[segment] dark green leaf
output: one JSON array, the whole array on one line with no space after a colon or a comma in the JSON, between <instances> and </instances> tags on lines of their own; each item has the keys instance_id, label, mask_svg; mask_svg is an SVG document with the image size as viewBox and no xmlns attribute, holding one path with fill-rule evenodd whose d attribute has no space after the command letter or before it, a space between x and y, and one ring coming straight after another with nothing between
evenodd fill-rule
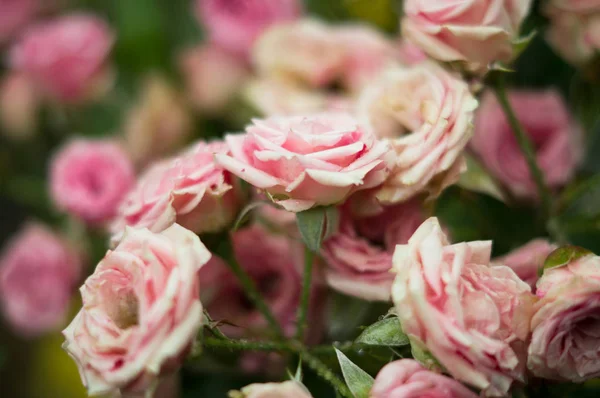
<instances>
[{"instance_id":1,"label":"dark green leaf","mask_svg":"<svg viewBox=\"0 0 600 398\"><path fill-rule=\"evenodd\" d=\"M296 214L297 220L297 224L302 238L306 246L313 252L318 252L325 235L324 232L332 232L328 226L328 219L331 218L331 224L335 223L337 218L337 209L330 207L316 207Z\"/></svg>"},{"instance_id":2,"label":"dark green leaf","mask_svg":"<svg viewBox=\"0 0 600 398\"><path fill-rule=\"evenodd\" d=\"M367 373L355 364L340 351L335 349L338 359L345 381L355 398L367 398L374 382L374 379Z\"/></svg>"},{"instance_id":3,"label":"dark green leaf","mask_svg":"<svg viewBox=\"0 0 600 398\"><path fill-rule=\"evenodd\" d=\"M409 340L402 330L399 319L394 316L382 320L366 328L360 336L356 340L357 343L372 345L393 346L403 346L409 344Z\"/></svg>"}]
</instances>

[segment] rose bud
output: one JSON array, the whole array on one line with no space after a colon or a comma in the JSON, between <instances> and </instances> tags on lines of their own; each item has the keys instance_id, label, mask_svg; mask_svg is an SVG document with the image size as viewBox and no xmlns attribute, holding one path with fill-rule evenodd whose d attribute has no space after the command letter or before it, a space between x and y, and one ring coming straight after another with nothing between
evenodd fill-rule
<instances>
[{"instance_id":1,"label":"rose bud","mask_svg":"<svg viewBox=\"0 0 600 398\"><path fill-rule=\"evenodd\" d=\"M213 161L216 153L228 153L227 145L219 141L208 143L199 141L179 155L159 162L150 166L139 179L136 186L129 192L119 208L117 216L111 227L113 244L117 242L126 226L149 229L154 232L159 232L176 223L197 233L218 232L224 229L234 220L243 201L243 196L237 180L228 172Z\"/></svg>"},{"instance_id":2,"label":"rose bud","mask_svg":"<svg viewBox=\"0 0 600 398\"><path fill-rule=\"evenodd\" d=\"M230 398L312 398L312 396L308 390L301 383L294 381L285 381L287 382L277 383L252 384L241 389L241 391L232 391L228 394Z\"/></svg>"},{"instance_id":3,"label":"rose bud","mask_svg":"<svg viewBox=\"0 0 600 398\"><path fill-rule=\"evenodd\" d=\"M479 396L457 381L451 378L429 370L425 368L415 360L409 359L402 359L390 363L381 369L376 378L369 396L371 398L420 398L424 397L433 398L476 398Z\"/></svg>"},{"instance_id":4,"label":"rose bud","mask_svg":"<svg viewBox=\"0 0 600 398\"><path fill-rule=\"evenodd\" d=\"M573 175L581 153L579 129L571 117L568 110L559 93L552 91L539 92L515 91L509 94L509 100L519 120L528 134L536 151L537 162L549 187L558 188L568 182ZM537 190L523 154L518 145L510 125L496 98L490 91L483 96L482 103L476 115L475 124L475 134L470 145L487 169L516 196L523 199L533 199L537 197Z\"/></svg>"},{"instance_id":5,"label":"rose bud","mask_svg":"<svg viewBox=\"0 0 600 398\"><path fill-rule=\"evenodd\" d=\"M513 56L513 44L519 37L520 26L530 9L533 0L462 1L440 2L433 0L405 0L404 5L404 16L401 23L403 36L421 48L432 58L444 62L461 62L470 72L485 73L489 64L497 61L510 62Z\"/></svg>"},{"instance_id":6,"label":"rose bud","mask_svg":"<svg viewBox=\"0 0 600 398\"><path fill-rule=\"evenodd\" d=\"M231 155L217 154L216 159L224 168L258 188L267 192L274 200L288 211L299 212L317 206L327 206L341 203L352 193L358 190L372 188L382 183L387 176L390 153L387 143L377 140L374 135L362 129L349 114L331 112L307 116L273 117L263 120L255 119L251 125L247 127L246 134L229 135L225 138L231 149Z\"/></svg>"},{"instance_id":7,"label":"rose bud","mask_svg":"<svg viewBox=\"0 0 600 398\"><path fill-rule=\"evenodd\" d=\"M56 330L63 326L68 311L70 299L81 271L81 264L79 256L63 239L41 224L33 223L27 225L9 241L0 257L0 298L3 313L10 324L21 336L31 337Z\"/></svg>"},{"instance_id":8,"label":"rose bud","mask_svg":"<svg viewBox=\"0 0 600 398\"><path fill-rule=\"evenodd\" d=\"M456 182L465 165L462 153L472 134L472 121L477 102L466 83L433 63L423 63L408 69L398 68L387 70L377 82L371 85L363 92L358 105L359 120L379 138L389 138L396 155L395 162L390 175L376 196L379 201L386 204L399 203L425 191L434 198L447 186Z\"/></svg>"},{"instance_id":9,"label":"rose bud","mask_svg":"<svg viewBox=\"0 0 600 398\"><path fill-rule=\"evenodd\" d=\"M493 259L494 263L507 266L514 270L518 277L530 285L533 290L539 277L541 268L542 268L547 257L557 246L543 239L535 239L523 246L514 250L507 254L501 257Z\"/></svg>"},{"instance_id":10,"label":"rose bud","mask_svg":"<svg viewBox=\"0 0 600 398\"><path fill-rule=\"evenodd\" d=\"M196 0L195 7L199 21L207 31L209 39L220 46L232 52L243 56L247 55L255 40L270 26L279 23L296 19L302 12L302 1L298 0L247 0L240 2L229 0Z\"/></svg>"},{"instance_id":11,"label":"rose bud","mask_svg":"<svg viewBox=\"0 0 600 398\"><path fill-rule=\"evenodd\" d=\"M145 229L128 228L122 241L114 251L109 251L81 288L83 307L63 333L66 339L64 347L77 364L82 380L90 395L117 393L142 395L158 382L160 377L177 371L190 348L202 323L203 308L199 298L199 286L198 271L210 259L211 255L195 234L178 225L173 225L159 234L155 234Z\"/></svg>"},{"instance_id":12,"label":"rose bud","mask_svg":"<svg viewBox=\"0 0 600 398\"><path fill-rule=\"evenodd\" d=\"M135 179L134 168L127 154L117 143L110 141L75 139L68 143L55 154L51 162L50 181L50 191L55 204L59 209L66 212L91 224L100 224L108 221L114 217L121 202L134 183Z\"/></svg>"},{"instance_id":13,"label":"rose bud","mask_svg":"<svg viewBox=\"0 0 600 398\"><path fill-rule=\"evenodd\" d=\"M528 353L528 368L535 376L549 379L579 383L591 379L600 377L600 347L598 314L600 310L600 257L590 254L569 261L565 266L545 270L537 285L536 295L539 299L534 307L534 313L531 323L532 335Z\"/></svg>"},{"instance_id":14,"label":"rose bud","mask_svg":"<svg viewBox=\"0 0 600 398\"><path fill-rule=\"evenodd\" d=\"M431 355L449 374L458 380L483 390L484 396L505 396L514 380L524 381L524 364L520 361L524 357L525 343L528 339L534 298L528 285L520 279L510 268L503 266L490 266L491 242L482 241L450 244L436 218L431 218L420 226L406 245L397 245L392 262L397 275L392 288L392 295L403 330L409 337L413 348Z\"/></svg>"},{"instance_id":15,"label":"rose bud","mask_svg":"<svg viewBox=\"0 0 600 398\"><path fill-rule=\"evenodd\" d=\"M0 83L0 123L3 128L3 133L12 139L20 141L26 140L32 137L36 131L38 125L37 120L40 101L39 94L33 81L25 75L21 73L16 72L7 75Z\"/></svg>"},{"instance_id":16,"label":"rose bud","mask_svg":"<svg viewBox=\"0 0 600 398\"><path fill-rule=\"evenodd\" d=\"M107 90L111 75L107 63L114 40L113 34L104 21L92 15L82 14L65 15L50 21L37 24L28 29L22 38L12 50L9 58L13 68L30 76L52 97L62 102L78 102L95 97Z\"/></svg>"}]
</instances>

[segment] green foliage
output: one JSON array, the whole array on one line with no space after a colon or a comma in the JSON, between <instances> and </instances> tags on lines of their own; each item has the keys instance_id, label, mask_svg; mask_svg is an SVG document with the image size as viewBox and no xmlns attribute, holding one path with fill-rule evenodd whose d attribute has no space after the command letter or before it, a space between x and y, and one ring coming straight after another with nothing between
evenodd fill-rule
<instances>
[{"instance_id":1,"label":"green foliage","mask_svg":"<svg viewBox=\"0 0 600 398\"><path fill-rule=\"evenodd\" d=\"M371 390L374 380L371 376L355 364L340 351L336 349L336 353L338 358L339 364L347 384L355 398L368 398L370 390Z\"/></svg>"},{"instance_id":2,"label":"green foliage","mask_svg":"<svg viewBox=\"0 0 600 398\"><path fill-rule=\"evenodd\" d=\"M389 346L393 347L409 345L409 340L407 335L402 330L400 322L398 318L394 316L391 317L386 318L375 323L366 328L356 340L357 343L372 345Z\"/></svg>"},{"instance_id":3,"label":"green foliage","mask_svg":"<svg viewBox=\"0 0 600 398\"><path fill-rule=\"evenodd\" d=\"M337 227L338 219L338 212L337 208L333 206L327 207L316 207L296 214L298 228L305 244L312 252L318 252L321 246L322 241L331 235Z\"/></svg>"}]
</instances>

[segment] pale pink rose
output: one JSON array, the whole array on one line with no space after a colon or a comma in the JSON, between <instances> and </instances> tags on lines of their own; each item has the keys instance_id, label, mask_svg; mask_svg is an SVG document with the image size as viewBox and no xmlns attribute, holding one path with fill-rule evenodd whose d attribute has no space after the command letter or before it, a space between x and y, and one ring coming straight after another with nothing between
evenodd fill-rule
<instances>
[{"instance_id":1,"label":"pale pink rose","mask_svg":"<svg viewBox=\"0 0 600 398\"><path fill-rule=\"evenodd\" d=\"M408 240L425 219L420 203L416 201L412 201L386 208L378 215L367 217L357 217L346 207L341 210L341 219L338 232L324 242L321 253L326 265L325 270L325 277L328 283L333 289L348 295L358 297L366 300L389 301L392 284L395 276L392 270L392 255L397 244L406 244Z\"/></svg>"},{"instance_id":2,"label":"pale pink rose","mask_svg":"<svg viewBox=\"0 0 600 398\"><path fill-rule=\"evenodd\" d=\"M31 138L35 132L37 127L37 119L40 102L40 97L33 81L28 77L21 73L15 72L7 75L0 83L0 123L3 128L3 133L12 139L21 141Z\"/></svg>"},{"instance_id":3,"label":"pale pink rose","mask_svg":"<svg viewBox=\"0 0 600 398\"><path fill-rule=\"evenodd\" d=\"M328 109L328 97L326 94L310 89L286 79L266 78L261 79L254 79L249 82L245 86L242 94L245 100L259 113L263 116L300 115L324 111Z\"/></svg>"},{"instance_id":4,"label":"pale pink rose","mask_svg":"<svg viewBox=\"0 0 600 398\"><path fill-rule=\"evenodd\" d=\"M247 79L249 72L244 62L237 57L218 46L211 43L188 50L182 54L179 64L185 80L189 98L199 111L210 113L224 113L232 101L239 92L241 87Z\"/></svg>"},{"instance_id":5,"label":"pale pink rose","mask_svg":"<svg viewBox=\"0 0 600 398\"><path fill-rule=\"evenodd\" d=\"M537 285L537 295L540 299L534 306L535 313L531 321L532 337L528 352L528 367L535 376L551 379L578 383L587 380L600 377L600 340L598 339L600 326L598 315L600 308L600 256L589 255L571 262L563 267L545 270Z\"/></svg>"},{"instance_id":6,"label":"pale pink rose","mask_svg":"<svg viewBox=\"0 0 600 398\"><path fill-rule=\"evenodd\" d=\"M192 132L192 120L183 100L177 91L163 78L153 74L144 82L140 96L137 102L127 113L124 128L125 138L128 151L137 164L145 164L150 160L159 156L164 155L180 147L186 140Z\"/></svg>"},{"instance_id":7,"label":"pale pink rose","mask_svg":"<svg viewBox=\"0 0 600 398\"><path fill-rule=\"evenodd\" d=\"M152 386L160 376L172 373L177 370L191 346L202 323L203 308L199 298L198 270L209 261L211 255L195 234L178 225L173 225L158 235L144 229L128 228L122 241L114 251L109 251L81 288L83 307L63 333L66 339L64 347L77 363L82 380L90 395L97 395L120 391L124 393L142 393Z\"/></svg>"},{"instance_id":8,"label":"pale pink rose","mask_svg":"<svg viewBox=\"0 0 600 398\"><path fill-rule=\"evenodd\" d=\"M209 38L220 46L240 55L247 55L251 49L255 41L266 29L275 24L293 20L299 17L302 11L302 2L298 0L196 0L195 6L198 18L208 33Z\"/></svg>"},{"instance_id":9,"label":"pale pink rose","mask_svg":"<svg viewBox=\"0 0 600 398\"><path fill-rule=\"evenodd\" d=\"M411 359L402 359L390 363L380 370L376 378L369 396L371 398L476 398L479 396L454 379L453 379L426 369L416 361Z\"/></svg>"},{"instance_id":10,"label":"pale pink rose","mask_svg":"<svg viewBox=\"0 0 600 398\"><path fill-rule=\"evenodd\" d=\"M343 83L349 91L358 92L368 84L383 70L387 67L398 63L398 55L393 43L377 30L366 25L346 25L340 27L335 30L336 39L343 50L345 54L341 78Z\"/></svg>"},{"instance_id":11,"label":"pale pink rose","mask_svg":"<svg viewBox=\"0 0 600 398\"><path fill-rule=\"evenodd\" d=\"M227 145L219 141L208 143L201 141L193 145L178 156L164 160L150 166L146 172L140 177L135 188L129 192L119 209L116 219L111 227L114 242L118 241L125 226L148 228L154 232L159 232L176 223L197 233L217 232L225 228L233 221L242 202L239 185L233 176L214 162L215 153L228 153Z\"/></svg>"},{"instance_id":12,"label":"pale pink rose","mask_svg":"<svg viewBox=\"0 0 600 398\"><path fill-rule=\"evenodd\" d=\"M8 322L21 336L28 337L35 336L58 329L62 326L68 311L69 303L81 271L80 259L73 250L63 239L41 224L33 223L27 225L9 241L0 257L0 299L3 312Z\"/></svg>"},{"instance_id":13,"label":"pale pink rose","mask_svg":"<svg viewBox=\"0 0 600 398\"><path fill-rule=\"evenodd\" d=\"M287 79L313 87L322 87L335 82L344 72L346 56L346 52L337 37L335 28L329 26L319 21L307 19L296 22L276 26L268 30L257 42L252 54L254 63L259 75Z\"/></svg>"},{"instance_id":14,"label":"pale pink rose","mask_svg":"<svg viewBox=\"0 0 600 398\"><path fill-rule=\"evenodd\" d=\"M252 384L241 389L241 391L233 391L229 393L230 398L312 398L312 396L308 390L301 384L299 382L290 380L285 382L279 383Z\"/></svg>"},{"instance_id":15,"label":"pale pink rose","mask_svg":"<svg viewBox=\"0 0 600 398\"><path fill-rule=\"evenodd\" d=\"M497 61L509 62L513 54L512 44L518 37L521 23L529 11L532 0L464 0L439 2L439 0L405 0L404 5L404 17L401 23L404 37L423 49L432 58L445 62L464 62L469 70L484 73L489 63Z\"/></svg>"},{"instance_id":16,"label":"pale pink rose","mask_svg":"<svg viewBox=\"0 0 600 398\"><path fill-rule=\"evenodd\" d=\"M535 289L536 282L539 278L539 272L543 265L548 255L558 247L544 239L535 239L525 245L514 250L504 256L493 259L494 263L510 267L523 281L529 284L532 289Z\"/></svg>"},{"instance_id":17,"label":"pale pink rose","mask_svg":"<svg viewBox=\"0 0 600 398\"><path fill-rule=\"evenodd\" d=\"M472 135L472 119L478 102L470 92L467 84L433 63L425 63L409 68L397 68L387 70L378 81L363 92L358 104L359 120L379 138L389 138L396 155L391 174L377 194L377 198L383 203L393 204L404 201L424 191L428 192L430 196L436 196L442 189L458 180L460 172L465 168L463 150Z\"/></svg>"},{"instance_id":18,"label":"pale pink rose","mask_svg":"<svg viewBox=\"0 0 600 398\"><path fill-rule=\"evenodd\" d=\"M571 117L566 106L558 92L552 91L533 92L529 91L513 91L508 94L513 110L529 136L536 151L537 162L550 188L559 188L570 180L573 175L580 156L579 129ZM482 103L475 117L475 135L471 142L471 146L487 169L519 198L535 198L537 194L536 186L530 175L528 166L505 115L493 93L488 92L483 95Z\"/></svg>"},{"instance_id":19,"label":"pale pink rose","mask_svg":"<svg viewBox=\"0 0 600 398\"><path fill-rule=\"evenodd\" d=\"M402 64L406 65L411 66L418 64L428 59L427 55L417 46L410 42L402 38L399 42L397 51L399 52L399 58Z\"/></svg>"},{"instance_id":20,"label":"pale pink rose","mask_svg":"<svg viewBox=\"0 0 600 398\"><path fill-rule=\"evenodd\" d=\"M406 245L397 245L392 262L397 275L392 288L392 296L404 332L409 335L412 344L429 353L455 378L483 390L486 396L504 396L514 380L522 381L524 377L524 364L521 359L529 333L529 323L532 313L533 296L529 286L519 278L510 268L503 266L490 266L491 242L478 241L450 245L436 218L429 218L415 233Z\"/></svg>"},{"instance_id":21,"label":"pale pink rose","mask_svg":"<svg viewBox=\"0 0 600 398\"><path fill-rule=\"evenodd\" d=\"M109 75L107 62L114 40L113 34L104 21L92 15L82 14L71 14L38 24L28 29L22 38L12 50L10 57L12 67L29 75L38 82L47 93L61 101L76 102L86 99L105 89Z\"/></svg>"},{"instance_id":22,"label":"pale pink rose","mask_svg":"<svg viewBox=\"0 0 600 398\"><path fill-rule=\"evenodd\" d=\"M0 45L2 45L13 37L34 17L39 8L38 0L3 0L0 4Z\"/></svg>"},{"instance_id":23,"label":"pale pink rose","mask_svg":"<svg viewBox=\"0 0 600 398\"><path fill-rule=\"evenodd\" d=\"M107 140L90 140L81 138L72 140L59 150L54 156L51 163L50 180L50 191L55 204L59 209L67 212L89 223L93 224L106 222L116 215L119 206L127 193L135 183L135 175L133 165L127 154L117 143Z\"/></svg>"},{"instance_id":24,"label":"pale pink rose","mask_svg":"<svg viewBox=\"0 0 600 398\"><path fill-rule=\"evenodd\" d=\"M591 60L600 49L600 1L596 0L550 0L543 11L550 18L550 26L546 34L546 38L558 53L573 64L582 64Z\"/></svg>"},{"instance_id":25,"label":"pale pink rose","mask_svg":"<svg viewBox=\"0 0 600 398\"><path fill-rule=\"evenodd\" d=\"M246 134L228 135L226 140L231 149L231 156L220 154L216 155L217 162L231 172L272 196L273 200L289 211L298 212L317 206L323 206L341 203L352 193L358 190L371 188L382 183L387 176L390 151L387 143L377 140L374 135L362 129L349 114L332 112L307 116L273 117L263 120L255 119L251 125L246 128Z\"/></svg>"}]
</instances>

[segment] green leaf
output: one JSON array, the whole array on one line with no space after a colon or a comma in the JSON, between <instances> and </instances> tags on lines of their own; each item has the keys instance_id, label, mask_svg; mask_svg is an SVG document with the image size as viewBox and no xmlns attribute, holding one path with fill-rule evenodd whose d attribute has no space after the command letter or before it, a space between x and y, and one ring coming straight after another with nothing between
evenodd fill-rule
<instances>
[{"instance_id":1,"label":"green leaf","mask_svg":"<svg viewBox=\"0 0 600 398\"><path fill-rule=\"evenodd\" d=\"M367 373L355 364L340 351L335 349L342 372L347 385L355 398L367 398L374 382L374 379Z\"/></svg>"},{"instance_id":2,"label":"green leaf","mask_svg":"<svg viewBox=\"0 0 600 398\"><path fill-rule=\"evenodd\" d=\"M537 31L533 30L526 36L519 38L513 42L513 55L514 59L518 58L529 46L533 40L537 35Z\"/></svg>"},{"instance_id":3,"label":"green leaf","mask_svg":"<svg viewBox=\"0 0 600 398\"><path fill-rule=\"evenodd\" d=\"M334 207L316 207L296 214L298 228L302 238L306 246L313 252L319 252L323 239L334 232L337 221L337 209Z\"/></svg>"},{"instance_id":4,"label":"green leaf","mask_svg":"<svg viewBox=\"0 0 600 398\"><path fill-rule=\"evenodd\" d=\"M568 245L559 248L550 253L546 259L543 267L540 271L542 274L544 270L562 267L567 265L571 262L594 253L584 248L577 246Z\"/></svg>"},{"instance_id":5,"label":"green leaf","mask_svg":"<svg viewBox=\"0 0 600 398\"><path fill-rule=\"evenodd\" d=\"M503 202L506 202L506 198L499 185L477 160L472 156L466 155L467 171L461 174L458 184L461 187L467 190L482 193L488 195Z\"/></svg>"},{"instance_id":6,"label":"green leaf","mask_svg":"<svg viewBox=\"0 0 600 398\"><path fill-rule=\"evenodd\" d=\"M372 345L389 346L403 346L409 344L409 340L407 335L402 330L400 322L396 316L384 319L373 324L366 328L360 336L356 340L357 343Z\"/></svg>"},{"instance_id":7,"label":"green leaf","mask_svg":"<svg viewBox=\"0 0 600 398\"><path fill-rule=\"evenodd\" d=\"M443 367L432 354L428 351L423 343L416 339L411 339L411 352L414 359L416 360L428 369L433 370L443 370Z\"/></svg>"},{"instance_id":8,"label":"green leaf","mask_svg":"<svg viewBox=\"0 0 600 398\"><path fill-rule=\"evenodd\" d=\"M241 225L245 222L250 213L255 209L264 205L268 205L269 201L264 200L260 201L253 202L244 207L239 214L232 228L232 232L237 231Z\"/></svg>"}]
</instances>

